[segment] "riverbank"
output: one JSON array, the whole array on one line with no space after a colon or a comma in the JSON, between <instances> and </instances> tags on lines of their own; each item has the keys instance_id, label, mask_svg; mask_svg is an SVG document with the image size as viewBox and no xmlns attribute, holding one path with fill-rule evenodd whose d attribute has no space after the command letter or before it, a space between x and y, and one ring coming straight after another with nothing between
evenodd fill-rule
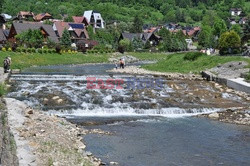
<instances>
[{"instance_id":1,"label":"riverbank","mask_svg":"<svg viewBox=\"0 0 250 166\"><path fill-rule=\"evenodd\" d=\"M87 132L87 131L72 124L65 119L54 116L47 115L38 110L34 110L30 108L26 105L20 101L6 97L6 101L9 123L11 127L11 131L13 132L17 147L17 155L19 160L19 164L24 166L29 165L34 165L45 166L50 165L57 166L61 165L74 166L80 165L79 166L85 165L83 166L99 165L101 161L91 156L91 154L84 151L86 146L82 143L82 138Z\"/></svg>"}]
</instances>

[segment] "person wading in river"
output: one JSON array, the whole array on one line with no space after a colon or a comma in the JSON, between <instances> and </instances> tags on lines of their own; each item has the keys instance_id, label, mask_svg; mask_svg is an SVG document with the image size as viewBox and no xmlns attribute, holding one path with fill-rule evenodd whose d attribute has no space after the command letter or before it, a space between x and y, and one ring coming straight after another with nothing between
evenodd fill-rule
<instances>
[{"instance_id":1,"label":"person wading in river","mask_svg":"<svg viewBox=\"0 0 250 166\"><path fill-rule=\"evenodd\" d=\"M121 58L119 64L120 62L120 68L124 69L125 61L122 59Z\"/></svg>"}]
</instances>

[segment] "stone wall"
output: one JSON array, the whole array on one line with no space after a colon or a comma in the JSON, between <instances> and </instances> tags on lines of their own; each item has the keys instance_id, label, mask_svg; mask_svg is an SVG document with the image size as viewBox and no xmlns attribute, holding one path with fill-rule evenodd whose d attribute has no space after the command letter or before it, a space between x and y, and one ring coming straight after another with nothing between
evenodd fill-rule
<instances>
[{"instance_id":1,"label":"stone wall","mask_svg":"<svg viewBox=\"0 0 250 166\"><path fill-rule=\"evenodd\" d=\"M0 166L18 166L18 159L16 155L16 146L14 138L10 130L8 122L8 117L7 112L5 108L5 103L1 97L0 99Z\"/></svg>"}]
</instances>

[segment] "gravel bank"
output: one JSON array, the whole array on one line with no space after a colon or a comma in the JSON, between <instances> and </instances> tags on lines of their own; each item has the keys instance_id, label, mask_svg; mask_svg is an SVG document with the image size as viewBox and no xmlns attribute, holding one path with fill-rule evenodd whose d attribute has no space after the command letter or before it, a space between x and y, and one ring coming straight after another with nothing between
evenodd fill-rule
<instances>
[{"instance_id":1,"label":"gravel bank","mask_svg":"<svg viewBox=\"0 0 250 166\"><path fill-rule=\"evenodd\" d=\"M38 110L34 110L28 107L23 103L17 100L9 98L5 98L6 102L8 111L8 117L12 132L13 132L17 147L17 155L19 159L19 163L24 166L31 165L48 166L46 165L61 166L77 166L100 165L101 161L95 158L84 151L85 147L82 141L82 136L88 132L83 130L63 119L55 116L51 116L44 114Z\"/></svg>"}]
</instances>

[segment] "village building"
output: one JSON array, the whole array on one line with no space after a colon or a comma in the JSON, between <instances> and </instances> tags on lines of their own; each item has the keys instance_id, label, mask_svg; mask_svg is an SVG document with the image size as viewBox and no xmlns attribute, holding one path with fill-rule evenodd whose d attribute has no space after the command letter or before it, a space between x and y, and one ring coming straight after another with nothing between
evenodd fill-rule
<instances>
[{"instance_id":1,"label":"village building","mask_svg":"<svg viewBox=\"0 0 250 166\"><path fill-rule=\"evenodd\" d=\"M37 15L34 17L35 22L36 21L41 22L47 20L52 20L53 19L52 15L51 15L48 13L42 13Z\"/></svg>"},{"instance_id":2,"label":"village building","mask_svg":"<svg viewBox=\"0 0 250 166\"><path fill-rule=\"evenodd\" d=\"M105 23L100 13L96 11L92 10L88 10L90 11L85 11L83 16L86 18L90 25L91 25L95 28L105 28Z\"/></svg>"},{"instance_id":3,"label":"village building","mask_svg":"<svg viewBox=\"0 0 250 166\"><path fill-rule=\"evenodd\" d=\"M89 24L89 23L86 17L82 16L72 16L72 18L74 22L74 23L78 23L81 24L81 23L85 25L86 26L90 25Z\"/></svg>"},{"instance_id":4,"label":"village building","mask_svg":"<svg viewBox=\"0 0 250 166\"><path fill-rule=\"evenodd\" d=\"M88 39L89 39L88 32L87 32L85 24L81 23L72 23L60 21L57 22L55 22L53 26L53 30L54 30L56 34L60 41L60 37L61 39L63 34L64 29L68 30L70 34L71 40L71 42L77 44L79 40Z\"/></svg>"},{"instance_id":5,"label":"village building","mask_svg":"<svg viewBox=\"0 0 250 166\"><path fill-rule=\"evenodd\" d=\"M30 21L34 20L34 16L35 16L33 12L25 11L20 11L18 14L16 19L19 20L23 20Z\"/></svg>"},{"instance_id":6,"label":"village building","mask_svg":"<svg viewBox=\"0 0 250 166\"><path fill-rule=\"evenodd\" d=\"M241 15L242 11L242 9L240 8L231 8L230 11L231 16L237 16Z\"/></svg>"},{"instance_id":7,"label":"village building","mask_svg":"<svg viewBox=\"0 0 250 166\"><path fill-rule=\"evenodd\" d=\"M16 35L17 35L21 33L30 30L28 29L35 30L41 30L41 34L42 33L44 38L44 42L47 42L48 40L48 39L56 43L58 43L58 38L55 33L52 26L51 25L35 22L29 22L23 23L13 22L13 23L10 29L8 37L8 41L15 42L16 42Z\"/></svg>"},{"instance_id":8,"label":"village building","mask_svg":"<svg viewBox=\"0 0 250 166\"><path fill-rule=\"evenodd\" d=\"M120 40L127 39L131 41L131 42L136 39L142 40L141 41L145 44L148 40L152 46L154 46L158 45L160 40L161 40L160 36L158 36L153 33L122 33L119 39Z\"/></svg>"}]
</instances>

